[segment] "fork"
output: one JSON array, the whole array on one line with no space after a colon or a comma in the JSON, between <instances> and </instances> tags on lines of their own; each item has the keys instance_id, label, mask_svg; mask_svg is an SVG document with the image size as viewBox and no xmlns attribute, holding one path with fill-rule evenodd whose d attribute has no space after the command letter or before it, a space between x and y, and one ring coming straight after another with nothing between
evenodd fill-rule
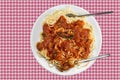
<instances>
[{"instance_id":1,"label":"fork","mask_svg":"<svg viewBox=\"0 0 120 80\"><path fill-rule=\"evenodd\" d=\"M76 15L72 13L65 14L67 15L65 16L72 17L78 17L89 16L93 16L105 14L113 13L113 11L108 11L106 12L102 12L90 14L86 14L80 15Z\"/></svg>"},{"instance_id":2,"label":"fork","mask_svg":"<svg viewBox=\"0 0 120 80\"><path fill-rule=\"evenodd\" d=\"M87 62L101 58L109 57L111 55L109 54L103 54L105 55L101 55L94 57L82 60L78 60L74 62L77 64L78 63L82 63Z\"/></svg>"}]
</instances>

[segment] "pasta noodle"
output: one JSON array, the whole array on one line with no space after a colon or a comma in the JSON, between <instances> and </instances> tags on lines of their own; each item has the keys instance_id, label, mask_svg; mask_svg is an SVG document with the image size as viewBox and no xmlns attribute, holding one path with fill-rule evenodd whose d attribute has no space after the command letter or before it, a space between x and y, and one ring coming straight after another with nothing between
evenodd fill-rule
<instances>
[{"instance_id":1,"label":"pasta noodle","mask_svg":"<svg viewBox=\"0 0 120 80\"><path fill-rule=\"evenodd\" d=\"M67 23L69 23L79 20L85 20L85 17L70 17L64 16L69 13L73 13L73 14L75 13L71 11L69 7L68 7L65 9L57 10L55 11L51 14L50 14L45 18L44 23L46 23L50 25L53 25L56 21L56 19L57 21L62 14L67 20Z\"/></svg>"}]
</instances>

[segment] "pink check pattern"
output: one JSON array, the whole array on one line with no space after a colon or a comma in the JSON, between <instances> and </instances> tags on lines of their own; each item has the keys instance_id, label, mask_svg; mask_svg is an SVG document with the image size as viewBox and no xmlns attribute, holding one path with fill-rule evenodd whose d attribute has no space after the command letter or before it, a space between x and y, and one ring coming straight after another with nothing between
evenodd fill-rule
<instances>
[{"instance_id":1,"label":"pink check pattern","mask_svg":"<svg viewBox=\"0 0 120 80\"><path fill-rule=\"evenodd\" d=\"M120 80L120 0L53 0L4 0L0 0L0 80L51 80ZM109 53L111 56L107 58L97 60L94 65L90 68L83 72L79 74L71 76L61 76L54 74L51 73L46 70L39 65L33 56L33 54L30 47L30 33L33 27L33 25L37 18L47 9L56 5L60 5L61 4L73 4L82 7L87 10L91 13L97 12L108 11L114 11L114 13L100 16L96 16L96 18L101 28L102 32L102 36L103 40L102 47L100 54L104 54Z\"/></svg>"}]
</instances>

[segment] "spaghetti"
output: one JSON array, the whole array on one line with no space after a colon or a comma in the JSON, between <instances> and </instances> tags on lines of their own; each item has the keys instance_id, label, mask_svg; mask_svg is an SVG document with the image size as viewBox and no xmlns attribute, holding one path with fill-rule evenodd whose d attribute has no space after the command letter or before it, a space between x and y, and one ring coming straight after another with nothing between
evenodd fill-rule
<instances>
[{"instance_id":1,"label":"spaghetti","mask_svg":"<svg viewBox=\"0 0 120 80\"><path fill-rule=\"evenodd\" d=\"M88 58L89 55L91 51L91 48L93 44L92 29L88 23L83 19L85 18L77 18L75 19L66 17L65 14L71 12L70 10L67 11L61 10L53 13L54 17L49 15L45 20L43 26L43 30L42 34L43 40L37 43L37 46L36 46L40 54L46 58L49 62L56 66L57 69L62 72L68 70L76 65L75 62L76 60L80 60Z\"/></svg>"}]
</instances>

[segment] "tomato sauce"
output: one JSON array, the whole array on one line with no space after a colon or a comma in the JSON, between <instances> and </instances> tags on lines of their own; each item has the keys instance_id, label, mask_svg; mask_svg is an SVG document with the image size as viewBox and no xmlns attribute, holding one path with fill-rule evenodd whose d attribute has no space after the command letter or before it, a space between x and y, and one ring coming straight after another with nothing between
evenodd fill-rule
<instances>
[{"instance_id":1,"label":"tomato sauce","mask_svg":"<svg viewBox=\"0 0 120 80\"><path fill-rule=\"evenodd\" d=\"M78 60L87 58L90 52L90 48L92 41L92 39L90 39L90 30L88 29L86 29L82 26L84 26L84 22L80 20L74 21L76 22L68 23L67 22L67 21L64 16L61 16L56 22L53 26L49 26L46 22L43 26L43 30L42 37L43 35L43 40L42 42L38 42L37 45L37 49L40 51L44 49L48 50L47 51L47 55L50 59L49 58L50 62L52 60L56 60L58 63L56 67L61 71L63 71L67 70L75 66L74 60ZM73 63L70 62L70 60L73 60Z\"/></svg>"}]
</instances>

